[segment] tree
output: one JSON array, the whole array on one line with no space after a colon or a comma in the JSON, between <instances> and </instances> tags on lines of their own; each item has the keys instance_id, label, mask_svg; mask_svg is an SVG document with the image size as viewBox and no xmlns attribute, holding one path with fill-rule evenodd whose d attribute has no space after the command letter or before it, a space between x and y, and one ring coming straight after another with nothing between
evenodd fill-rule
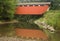
<instances>
[{"instance_id":1,"label":"tree","mask_svg":"<svg viewBox=\"0 0 60 41\"><path fill-rule=\"evenodd\" d=\"M0 0L0 19L11 20L13 19L15 11L16 5L16 0Z\"/></svg>"},{"instance_id":2,"label":"tree","mask_svg":"<svg viewBox=\"0 0 60 41\"><path fill-rule=\"evenodd\" d=\"M55 10L56 9L60 9L59 3L60 5L60 0L50 0L51 4L51 9Z\"/></svg>"}]
</instances>

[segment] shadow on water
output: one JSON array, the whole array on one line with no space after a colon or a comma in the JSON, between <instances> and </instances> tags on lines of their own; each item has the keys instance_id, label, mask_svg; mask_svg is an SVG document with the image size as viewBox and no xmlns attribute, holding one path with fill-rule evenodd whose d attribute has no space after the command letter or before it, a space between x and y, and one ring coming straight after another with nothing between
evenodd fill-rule
<instances>
[{"instance_id":1,"label":"shadow on water","mask_svg":"<svg viewBox=\"0 0 60 41\"><path fill-rule=\"evenodd\" d=\"M0 36L14 36L15 32L14 34L14 28L13 24L0 24Z\"/></svg>"},{"instance_id":2,"label":"shadow on water","mask_svg":"<svg viewBox=\"0 0 60 41\"><path fill-rule=\"evenodd\" d=\"M50 35L51 39L50 41L60 41L60 30L58 31L57 31L53 34Z\"/></svg>"}]
</instances>

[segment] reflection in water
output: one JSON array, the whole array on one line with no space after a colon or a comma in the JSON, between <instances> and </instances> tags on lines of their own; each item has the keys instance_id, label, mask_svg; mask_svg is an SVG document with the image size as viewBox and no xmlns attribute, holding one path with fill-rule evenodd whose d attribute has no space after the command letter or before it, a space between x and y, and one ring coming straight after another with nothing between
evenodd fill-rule
<instances>
[{"instance_id":1,"label":"reflection in water","mask_svg":"<svg viewBox=\"0 0 60 41\"><path fill-rule=\"evenodd\" d=\"M38 26L34 24L30 24L26 22L20 22L20 23L8 24L0 24L0 36L6 36L4 35L9 36L14 36L15 34L14 29L15 31L15 27L16 28L28 29L39 29L39 27Z\"/></svg>"},{"instance_id":2,"label":"reflection in water","mask_svg":"<svg viewBox=\"0 0 60 41\"><path fill-rule=\"evenodd\" d=\"M14 30L15 28L19 28L32 29L39 29L39 27L34 24L29 24L25 22L19 22L21 23L9 24L4 24L0 25L0 36L15 36L15 32ZM60 41L60 30L55 33L53 34L50 33L49 35L50 39L50 41ZM41 30L41 29L40 28L40 30Z\"/></svg>"}]
</instances>

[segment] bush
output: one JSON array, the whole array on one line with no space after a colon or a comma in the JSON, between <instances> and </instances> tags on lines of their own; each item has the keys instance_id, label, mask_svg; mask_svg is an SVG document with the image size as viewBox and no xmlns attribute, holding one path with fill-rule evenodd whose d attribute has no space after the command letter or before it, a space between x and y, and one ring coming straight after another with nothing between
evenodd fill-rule
<instances>
[{"instance_id":1,"label":"bush","mask_svg":"<svg viewBox=\"0 0 60 41\"><path fill-rule=\"evenodd\" d=\"M0 19L7 20L12 20L14 16L16 5L16 1L14 0L0 0Z\"/></svg>"},{"instance_id":2,"label":"bush","mask_svg":"<svg viewBox=\"0 0 60 41\"><path fill-rule=\"evenodd\" d=\"M60 0L54 0L50 1L51 3L51 9L53 10L57 9L55 10L60 10L60 5L59 7L60 1Z\"/></svg>"}]
</instances>

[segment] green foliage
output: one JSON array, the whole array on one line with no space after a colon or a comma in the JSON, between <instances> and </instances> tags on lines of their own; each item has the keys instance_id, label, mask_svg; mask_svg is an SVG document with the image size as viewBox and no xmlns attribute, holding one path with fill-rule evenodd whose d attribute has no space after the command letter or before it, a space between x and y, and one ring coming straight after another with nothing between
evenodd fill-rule
<instances>
[{"instance_id":1,"label":"green foliage","mask_svg":"<svg viewBox=\"0 0 60 41\"><path fill-rule=\"evenodd\" d=\"M60 10L52 10L48 11L48 12L44 14L44 16L37 20L44 21L49 25L53 26L55 29L56 30L55 33L51 33L47 30L44 30L44 31L50 38L49 37L50 41L59 41L60 39L59 40L60 36Z\"/></svg>"},{"instance_id":2,"label":"green foliage","mask_svg":"<svg viewBox=\"0 0 60 41\"><path fill-rule=\"evenodd\" d=\"M16 5L16 0L0 0L0 19L5 19L6 20L7 19L12 20L14 16Z\"/></svg>"},{"instance_id":3,"label":"green foliage","mask_svg":"<svg viewBox=\"0 0 60 41\"><path fill-rule=\"evenodd\" d=\"M29 22L31 19L33 21L41 17L40 15L15 15L15 18L20 21L27 22Z\"/></svg>"},{"instance_id":4,"label":"green foliage","mask_svg":"<svg viewBox=\"0 0 60 41\"><path fill-rule=\"evenodd\" d=\"M57 9L58 11L60 8L59 3L60 5L60 0L51 0L51 9L53 10Z\"/></svg>"},{"instance_id":5,"label":"green foliage","mask_svg":"<svg viewBox=\"0 0 60 41\"><path fill-rule=\"evenodd\" d=\"M15 15L15 17L20 23L17 24L17 27L21 28L32 29L39 29L39 28L36 24L35 25L33 21L41 17L40 15Z\"/></svg>"},{"instance_id":6,"label":"green foliage","mask_svg":"<svg viewBox=\"0 0 60 41\"><path fill-rule=\"evenodd\" d=\"M60 28L60 10L50 10L49 12L45 13L43 17L38 20L43 21L44 21L48 24L52 26L57 30Z\"/></svg>"}]
</instances>

